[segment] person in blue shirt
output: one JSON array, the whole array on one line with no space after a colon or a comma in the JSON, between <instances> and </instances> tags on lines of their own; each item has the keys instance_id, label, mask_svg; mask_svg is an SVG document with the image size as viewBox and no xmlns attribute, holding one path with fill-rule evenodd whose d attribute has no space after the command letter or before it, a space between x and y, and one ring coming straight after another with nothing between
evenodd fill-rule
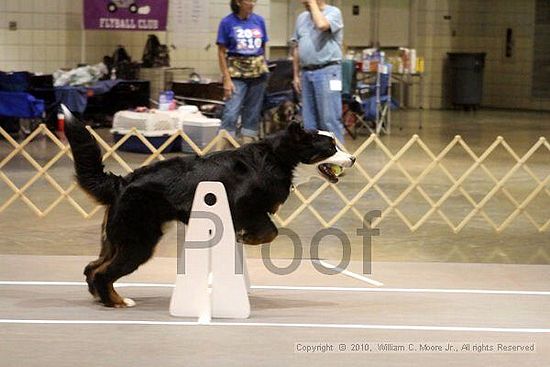
<instances>
[{"instance_id":1,"label":"person in blue shirt","mask_svg":"<svg viewBox=\"0 0 550 367\"><path fill-rule=\"evenodd\" d=\"M258 139L260 117L267 81L268 69L265 57L265 48L268 38L264 18L254 13L253 11L256 0L231 0L230 5L232 13L222 19L219 25L217 39L219 64L223 79L225 106L223 111L221 128L229 132L232 136L236 137L237 123L239 116L241 116L241 133L243 143L248 143ZM227 146L226 142L221 148Z\"/></svg>"},{"instance_id":2,"label":"person in blue shirt","mask_svg":"<svg viewBox=\"0 0 550 367\"><path fill-rule=\"evenodd\" d=\"M323 0L301 0L307 10L298 15L294 34L291 39L295 44L293 52L294 86L297 92L301 93L304 128L311 130L321 130L333 132L338 140L343 143L344 128L341 120L342 112L342 102L341 98L342 84L342 76L341 63L342 57L343 23L341 11L336 7L329 5Z\"/></svg>"}]
</instances>

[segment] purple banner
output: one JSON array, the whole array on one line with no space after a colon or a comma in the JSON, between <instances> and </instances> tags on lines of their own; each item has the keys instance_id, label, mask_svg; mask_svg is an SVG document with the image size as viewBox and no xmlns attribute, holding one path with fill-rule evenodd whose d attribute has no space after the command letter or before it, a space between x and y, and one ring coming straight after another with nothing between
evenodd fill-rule
<instances>
[{"instance_id":1,"label":"purple banner","mask_svg":"<svg viewBox=\"0 0 550 367\"><path fill-rule=\"evenodd\" d=\"M165 31L167 22L168 0L84 0L84 23L85 29L97 29L114 30L137 31Z\"/></svg>"}]
</instances>

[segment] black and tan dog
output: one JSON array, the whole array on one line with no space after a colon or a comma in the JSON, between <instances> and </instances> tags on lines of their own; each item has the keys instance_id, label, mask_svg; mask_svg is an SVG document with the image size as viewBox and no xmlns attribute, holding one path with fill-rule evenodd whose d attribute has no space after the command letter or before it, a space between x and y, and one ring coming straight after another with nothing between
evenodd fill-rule
<instances>
[{"instance_id":1,"label":"black and tan dog","mask_svg":"<svg viewBox=\"0 0 550 367\"><path fill-rule=\"evenodd\" d=\"M298 111L297 105L291 101L285 101L278 106L273 108L269 110L264 113L264 122L265 134L272 134L279 131L286 129L291 123L295 121Z\"/></svg>"},{"instance_id":2,"label":"black and tan dog","mask_svg":"<svg viewBox=\"0 0 550 367\"><path fill-rule=\"evenodd\" d=\"M223 183L226 189L235 229L239 240L247 244L261 244L271 242L277 235L277 229L269 217L288 198L298 165L309 165L325 178L333 183L338 180L330 166L351 167L356 159L339 149L332 135L321 132L306 132L297 124L291 124L287 129L258 142L242 146L235 150L212 153L205 156L189 156L173 158L140 168L126 176L122 177L104 171L101 152L97 142L81 122L77 121L68 110L64 107L66 125L65 130L73 153L77 180L81 187L100 203L107 206L102 227L102 245L99 258L87 265L84 272L91 293L107 307L129 307L135 304L132 300L119 296L113 287L113 282L134 271L151 257L155 247L163 234L162 227L164 223L176 220L187 223L189 218L196 187L202 181L218 181Z\"/></svg>"}]
</instances>

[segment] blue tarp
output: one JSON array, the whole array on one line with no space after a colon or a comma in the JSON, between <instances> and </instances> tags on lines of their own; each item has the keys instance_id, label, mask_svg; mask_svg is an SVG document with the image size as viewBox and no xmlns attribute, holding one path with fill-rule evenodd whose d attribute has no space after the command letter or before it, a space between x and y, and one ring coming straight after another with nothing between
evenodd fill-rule
<instances>
[{"instance_id":1,"label":"blue tarp","mask_svg":"<svg viewBox=\"0 0 550 367\"><path fill-rule=\"evenodd\" d=\"M29 85L30 73L25 71L21 72L14 72L6 73L0 71L0 91L15 92L23 92L28 90Z\"/></svg>"},{"instance_id":2,"label":"blue tarp","mask_svg":"<svg viewBox=\"0 0 550 367\"><path fill-rule=\"evenodd\" d=\"M37 118L42 117L44 110L44 100L37 99L30 94L23 92L8 92L0 91L0 116L24 118Z\"/></svg>"},{"instance_id":3,"label":"blue tarp","mask_svg":"<svg viewBox=\"0 0 550 367\"><path fill-rule=\"evenodd\" d=\"M103 81L100 81L91 86L81 86L75 87L71 86L59 87L55 87L56 103L64 103L71 111L81 113L85 111L87 105L88 91L90 90L93 95L100 95L109 92L114 86L120 82L120 80L107 80Z\"/></svg>"}]
</instances>

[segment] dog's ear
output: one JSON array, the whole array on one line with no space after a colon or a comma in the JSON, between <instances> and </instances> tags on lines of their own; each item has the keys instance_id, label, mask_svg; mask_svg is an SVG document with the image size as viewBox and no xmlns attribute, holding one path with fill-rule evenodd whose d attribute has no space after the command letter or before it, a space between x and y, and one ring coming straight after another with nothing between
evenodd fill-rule
<instances>
[{"instance_id":1,"label":"dog's ear","mask_svg":"<svg viewBox=\"0 0 550 367\"><path fill-rule=\"evenodd\" d=\"M294 139L298 141L299 140L305 135L305 132L303 128L299 123L293 122L288 125L288 126L287 130L289 135Z\"/></svg>"}]
</instances>

